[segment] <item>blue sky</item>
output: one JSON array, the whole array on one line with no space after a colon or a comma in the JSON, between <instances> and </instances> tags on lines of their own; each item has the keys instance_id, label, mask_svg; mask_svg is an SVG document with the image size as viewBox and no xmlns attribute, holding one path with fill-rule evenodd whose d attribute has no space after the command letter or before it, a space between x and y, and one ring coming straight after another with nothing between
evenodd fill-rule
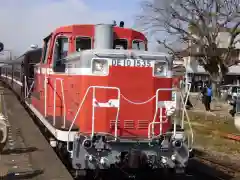
<instances>
[{"instance_id":1,"label":"blue sky","mask_svg":"<svg viewBox=\"0 0 240 180\"><path fill-rule=\"evenodd\" d=\"M140 4L141 0L38 0L40 1L32 0L9 0L1 2L0 9L0 15L1 19L0 24L0 41L4 42L7 49L13 49L18 54L24 52L32 44L37 44L41 46L43 37L47 35L57 27L68 24L95 23L111 23L113 19L119 23L120 20L125 21L125 26L135 28L137 28L135 24L136 17L141 11Z\"/></svg>"},{"instance_id":2,"label":"blue sky","mask_svg":"<svg viewBox=\"0 0 240 180\"><path fill-rule=\"evenodd\" d=\"M129 20L134 20L132 19L135 13L136 15L140 9L140 4L141 0L84 0L84 2L94 10L98 11L99 10L104 11L108 11L113 10L117 12L122 16L126 18L127 17L132 18Z\"/></svg>"}]
</instances>

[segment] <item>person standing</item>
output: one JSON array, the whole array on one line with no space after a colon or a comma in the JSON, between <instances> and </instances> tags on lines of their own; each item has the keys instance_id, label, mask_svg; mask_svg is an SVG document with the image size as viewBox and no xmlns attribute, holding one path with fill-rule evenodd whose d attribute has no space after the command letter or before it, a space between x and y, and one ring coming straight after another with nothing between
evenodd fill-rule
<instances>
[{"instance_id":1,"label":"person standing","mask_svg":"<svg viewBox=\"0 0 240 180\"><path fill-rule=\"evenodd\" d=\"M202 94L203 96L202 101L205 107L206 111L211 111L210 104L211 104L212 96L212 88L209 82L205 84L207 85L202 89Z\"/></svg>"},{"instance_id":2,"label":"person standing","mask_svg":"<svg viewBox=\"0 0 240 180\"><path fill-rule=\"evenodd\" d=\"M207 109L205 110L210 111L211 111L210 105L212 100L212 88L209 82L207 85Z\"/></svg>"},{"instance_id":3,"label":"person standing","mask_svg":"<svg viewBox=\"0 0 240 180\"><path fill-rule=\"evenodd\" d=\"M202 105L203 103L206 108L205 104L207 103L205 103L206 99L206 85L204 82L201 88L200 86L201 95Z\"/></svg>"}]
</instances>

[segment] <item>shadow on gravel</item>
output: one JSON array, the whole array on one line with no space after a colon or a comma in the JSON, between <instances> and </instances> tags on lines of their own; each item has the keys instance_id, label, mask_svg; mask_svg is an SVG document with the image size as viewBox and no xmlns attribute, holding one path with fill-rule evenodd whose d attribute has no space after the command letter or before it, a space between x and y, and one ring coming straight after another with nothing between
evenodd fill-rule
<instances>
[{"instance_id":1,"label":"shadow on gravel","mask_svg":"<svg viewBox=\"0 0 240 180\"><path fill-rule=\"evenodd\" d=\"M193 151L192 152L194 156L200 157L208 155L208 153L197 149L193 149Z\"/></svg>"},{"instance_id":2,"label":"shadow on gravel","mask_svg":"<svg viewBox=\"0 0 240 180\"><path fill-rule=\"evenodd\" d=\"M2 152L1 151L1 155L17 154L28 153L33 152L38 150L38 148L34 147L30 147L28 148L19 148L11 149L7 149Z\"/></svg>"},{"instance_id":3,"label":"shadow on gravel","mask_svg":"<svg viewBox=\"0 0 240 180\"><path fill-rule=\"evenodd\" d=\"M233 180L234 176L228 172L225 172L219 169L218 169L210 164L206 164L202 162L197 159L194 158L189 161L189 165L188 168L187 173L195 177L200 180L201 179L212 179L212 180L216 179Z\"/></svg>"},{"instance_id":4,"label":"shadow on gravel","mask_svg":"<svg viewBox=\"0 0 240 180\"><path fill-rule=\"evenodd\" d=\"M210 162L215 163L221 166L226 167L235 171L238 172L240 171L240 168L239 163L237 163L231 162L226 156L226 159L223 158L225 157L220 158L217 156L210 155L208 152L195 149L193 151L194 156L200 159L202 159L200 158L206 159Z\"/></svg>"},{"instance_id":5,"label":"shadow on gravel","mask_svg":"<svg viewBox=\"0 0 240 180\"><path fill-rule=\"evenodd\" d=\"M236 170L238 170L238 167L233 167L233 165L225 162L218 162L210 157L208 153L200 150L194 149L193 152L194 157L189 161L189 172L195 176L204 177L204 173L205 175L205 176L210 178L211 180L211 176L214 180L214 176L216 179L233 180L240 180L240 179L234 177L233 173L218 167L215 165L213 164L215 163L220 165L231 169L235 171ZM209 163L205 163L201 161L201 157L208 159ZM214 163L211 163L211 161L214 161ZM203 176L200 175L202 174Z\"/></svg>"},{"instance_id":6,"label":"shadow on gravel","mask_svg":"<svg viewBox=\"0 0 240 180\"><path fill-rule=\"evenodd\" d=\"M36 170L34 171L21 172L17 173L10 173L3 177L0 177L1 179L6 180L20 180L27 179L31 179L40 175L43 174L44 171L40 170Z\"/></svg>"}]
</instances>

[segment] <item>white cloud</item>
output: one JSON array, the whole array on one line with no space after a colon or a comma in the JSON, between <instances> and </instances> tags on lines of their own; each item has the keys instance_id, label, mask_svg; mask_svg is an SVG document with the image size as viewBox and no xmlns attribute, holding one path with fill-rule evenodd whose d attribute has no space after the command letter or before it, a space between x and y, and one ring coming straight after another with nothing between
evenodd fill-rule
<instances>
[{"instance_id":1,"label":"white cloud","mask_svg":"<svg viewBox=\"0 0 240 180\"><path fill-rule=\"evenodd\" d=\"M34 0L9 0L1 3L0 8L0 41L4 42L6 49L10 49L14 50L16 54L22 53L32 44L38 44L40 47L42 43L42 39L46 36L57 27L64 25L72 24L93 23L110 23L114 19L118 21L123 20L129 25L130 23L129 17L120 12L120 13L112 9L108 11L94 11L82 0L42 0L38 1ZM129 19L121 19L121 16L126 16L124 17Z\"/></svg>"}]
</instances>

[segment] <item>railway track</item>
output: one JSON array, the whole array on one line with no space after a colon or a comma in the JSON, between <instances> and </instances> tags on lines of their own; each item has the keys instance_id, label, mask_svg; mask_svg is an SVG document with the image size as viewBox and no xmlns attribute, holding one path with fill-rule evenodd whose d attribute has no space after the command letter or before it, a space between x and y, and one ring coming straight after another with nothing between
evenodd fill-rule
<instances>
[{"instance_id":1,"label":"railway track","mask_svg":"<svg viewBox=\"0 0 240 180\"><path fill-rule=\"evenodd\" d=\"M225 163L217 160L207 155L203 152L196 150L194 150L194 153L195 157L191 160L189 165L190 169L189 170L190 172L195 174L195 176L205 176L207 180L208 179L225 180L238 180L240 179L236 177L239 176L240 171L240 167L234 165L229 163Z\"/></svg>"},{"instance_id":2,"label":"railway track","mask_svg":"<svg viewBox=\"0 0 240 180\"><path fill-rule=\"evenodd\" d=\"M226 172L232 173L236 173L236 172L240 173L240 165L238 165L231 163L221 161L217 160L210 155L206 153L199 150L194 149L194 154L196 158L204 163L211 164L215 166L220 169L225 170L226 170Z\"/></svg>"},{"instance_id":3,"label":"railway track","mask_svg":"<svg viewBox=\"0 0 240 180\"><path fill-rule=\"evenodd\" d=\"M223 172L227 173L226 174L234 176L237 172L240 169L233 167L229 167L219 162L217 162L213 160L202 157L197 159L199 160L199 161L205 164L208 164Z\"/></svg>"}]
</instances>

